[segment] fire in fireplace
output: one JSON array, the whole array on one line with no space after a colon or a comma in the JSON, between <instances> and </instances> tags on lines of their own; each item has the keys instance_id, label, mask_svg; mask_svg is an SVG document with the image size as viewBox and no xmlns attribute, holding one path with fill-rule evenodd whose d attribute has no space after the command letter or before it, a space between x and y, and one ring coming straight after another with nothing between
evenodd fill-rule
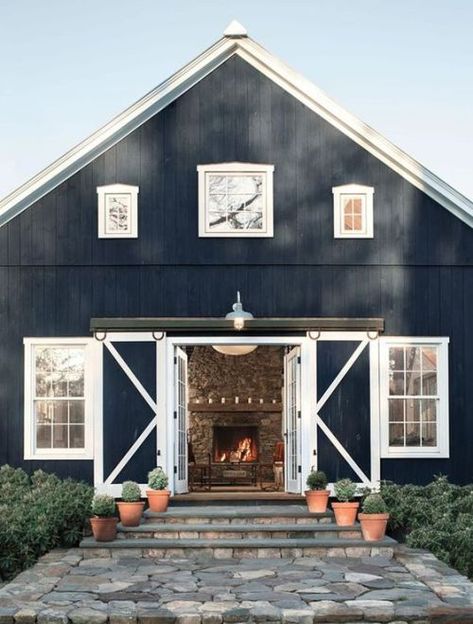
<instances>
[{"instance_id":1,"label":"fire in fireplace","mask_svg":"<svg viewBox=\"0 0 473 624\"><path fill-rule=\"evenodd\" d=\"M258 426L236 425L229 425L227 426L214 426L213 431L213 462L231 462L235 463L242 462L249 463L258 461Z\"/></svg>"}]
</instances>

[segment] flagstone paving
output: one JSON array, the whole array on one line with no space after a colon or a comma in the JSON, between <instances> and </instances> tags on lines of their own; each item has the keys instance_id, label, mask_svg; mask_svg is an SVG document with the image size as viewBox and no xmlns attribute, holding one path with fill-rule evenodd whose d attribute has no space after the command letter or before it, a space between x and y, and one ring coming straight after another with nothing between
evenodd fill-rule
<instances>
[{"instance_id":1,"label":"flagstone paving","mask_svg":"<svg viewBox=\"0 0 473 624\"><path fill-rule=\"evenodd\" d=\"M100 555L77 549L53 551L0 589L0 623L77 624L200 624L277 623L298 624L368 622L416 623L437 622L473 622L473 584L430 554L401 547L393 560L379 556L359 558L292 558L227 560L215 559L159 559L103 550Z\"/></svg>"}]
</instances>

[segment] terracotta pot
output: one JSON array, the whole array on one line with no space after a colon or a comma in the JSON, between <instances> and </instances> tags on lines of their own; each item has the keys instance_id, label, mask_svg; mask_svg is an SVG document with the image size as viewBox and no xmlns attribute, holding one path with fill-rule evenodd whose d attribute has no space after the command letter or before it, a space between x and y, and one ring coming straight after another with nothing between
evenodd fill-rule
<instances>
[{"instance_id":1,"label":"terracotta pot","mask_svg":"<svg viewBox=\"0 0 473 624\"><path fill-rule=\"evenodd\" d=\"M170 492L169 490L150 490L145 491L147 496L150 510L154 512L164 512L167 510L169 502Z\"/></svg>"},{"instance_id":2,"label":"terracotta pot","mask_svg":"<svg viewBox=\"0 0 473 624\"><path fill-rule=\"evenodd\" d=\"M337 525L344 526L350 526L354 525L356 519L357 511L359 507L359 502L332 502L332 508L334 512Z\"/></svg>"},{"instance_id":3,"label":"terracotta pot","mask_svg":"<svg viewBox=\"0 0 473 624\"><path fill-rule=\"evenodd\" d=\"M118 508L120 517L121 524L124 526L138 526L140 523L143 510L145 503L140 501L136 502L126 502L122 501L117 503Z\"/></svg>"},{"instance_id":4,"label":"terracotta pot","mask_svg":"<svg viewBox=\"0 0 473 624\"><path fill-rule=\"evenodd\" d=\"M305 494L308 510L309 512L314 513L325 513L327 508L328 501L329 495L329 490L306 490Z\"/></svg>"},{"instance_id":5,"label":"terracotta pot","mask_svg":"<svg viewBox=\"0 0 473 624\"><path fill-rule=\"evenodd\" d=\"M358 516L361 526L363 537L365 541L377 541L384 538L389 517L389 513L371 514L360 513Z\"/></svg>"},{"instance_id":6,"label":"terracotta pot","mask_svg":"<svg viewBox=\"0 0 473 624\"><path fill-rule=\"evenodd\" d=\"M90 519L93 535L96 541L100 542L104 542L115 541L117 534L117 526L118 518L114 517L92 517Z\"/></svg>"}]
</instances>

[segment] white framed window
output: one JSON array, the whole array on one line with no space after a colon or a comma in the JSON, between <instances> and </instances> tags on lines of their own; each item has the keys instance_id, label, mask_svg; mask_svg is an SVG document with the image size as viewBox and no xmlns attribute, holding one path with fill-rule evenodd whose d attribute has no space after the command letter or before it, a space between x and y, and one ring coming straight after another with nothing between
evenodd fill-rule
<instances>
[{"instance_id":1,"label":"white framed window","mask_svg":"<svg viewBox=\"0 0 473 624\"><path fill-rule=\"evenodd\" d=\"M407 458L449 458L449 417L448 338L406 338L382 337L380 341L380 379L381 457L386 458L400 457Z\"/></svg>"},{"instance_id":2,"label":"white framed window","mask_svg":"<svg viewBox=\"0 0 473 624\"><path fill-rule=\"evenodd\" d=\"M199 237L273 237L273 165L233 162L197 166L199 190Z\"/></svg>"},{"instance_id":3,"label":"white framed window","mask_svg":"<svg viewBox=\"0 0 473 624\"><path fill-rule=\"evenodd\" d=\"M334 238L373 238L373 200L374 188L366 186L354 184L350 184L336 187L332 189L334 200Z\"/></svg>"},{"instance_id":4,"label":"white framed window","mask_svg":"<svg viewBox=\"0 0 473 624\"><path fill-rule=\"evenodd\" d=\"M122 184L112 184L110 185L97 187L98 201L98 234L99 238L138 238L138 199L139 187Z\"/></svg>"},{"instance_id":5,"label":"white framed window","mask_svg":"<svg viewBox=\"0 0 473 624\"><path fill-rule=\"evenodd\" d=\"M89 338L26 338L24 341L25 353L24 422L24 459L93 459L93 448L94 380L99 377L96 373L97 347L94 340Z\"/></svg>"}]
</instances>

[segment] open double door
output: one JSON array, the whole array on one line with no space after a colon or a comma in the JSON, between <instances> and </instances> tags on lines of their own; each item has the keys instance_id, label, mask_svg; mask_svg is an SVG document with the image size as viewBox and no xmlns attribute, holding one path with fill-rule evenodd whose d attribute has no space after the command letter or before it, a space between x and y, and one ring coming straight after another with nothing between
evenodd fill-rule
<instances>
[{"instance_id":1,"label":"open double door","mask_svg":"<svg viewBox=\"0 0 473 624\"><path fill-rule=\"evenodd\" d=\"M300 347L295 347L284 356L283 420L283 429L285 444L285 489L289 492L300 493L301 481L301 369ZM188 425L188 394L187 355L184 350L179 347L175 347L174 368L174 488L176 494L188 492L188 441L187 437Z\"/></svg>"}]
</instances>

